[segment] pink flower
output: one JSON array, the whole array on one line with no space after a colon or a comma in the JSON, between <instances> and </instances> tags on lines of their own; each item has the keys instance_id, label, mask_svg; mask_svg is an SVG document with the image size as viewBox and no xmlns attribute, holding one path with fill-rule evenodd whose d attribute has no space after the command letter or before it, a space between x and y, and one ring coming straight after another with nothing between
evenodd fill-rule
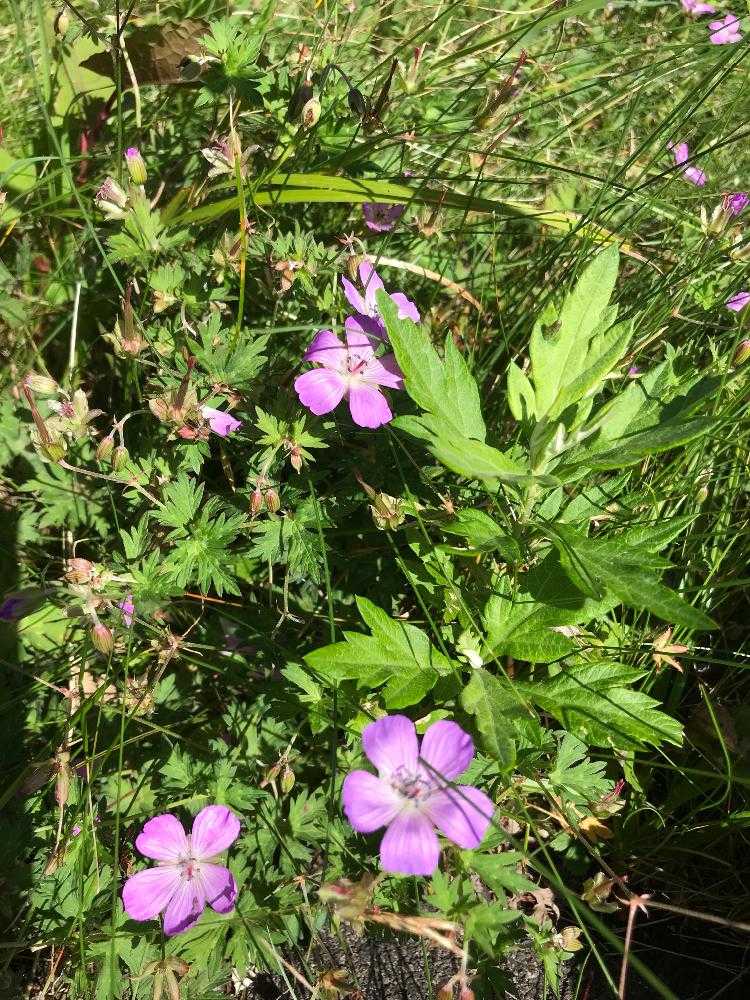
<instances>
[{"instance_id":1,"label":"pink flower","mask_svg":"<svg viewBox=\"0 0 750 1000\"><path fill-rule=\"evenodd\" d=\"M173 935L192 928L198 922L207 902L217 913L226 914L234 908L238 890L234 877L226 867L215 863L218 856L229 848L240 833L240 821L226 806L212 805L202 809L194 819L191 834L187 836L178 818L171 814L158 815L147 822L136 840L136 847L141 854L158 862L156 866L140 871L126 881L122 895L125 911L133 920L144 921L152 919L164 911L164 930L167 935Z\"/></svg>"},{"instance_id":2,"label":"pink flower","mask_svg":"<svg viewBox=\"0 0 750 1000\"><path fill-rule=\"evenodd\" d=\"M735 217L742 213L750 201L748 194L740 192L729 194L724 194L722 201L722 209L729 217Z\"/></svg>"},{"instance_id":3,"label":"pink flower","mask_svg":"<svg viewBox=\"0 0 750 1000\"><path fill-rule=\"evenodd\" d=\"M203 419L207 420L212 431L218 435L225 437L242 426L242 422L238 420L229 413L204 405L200 408Z\"/></svg>"},{"instance_id":4,"label":"pink flower","mask_svg":"<svg viewBox=\"0 0 750 1000\"><path fill-rule=\"evenodd\" d=\"M124 600L118 603L117 607L122 611L125 625L129 629L132 625L133 617L135 613L135 606L132 599L132 594L128 594Z\"/></svg>"},{"instance_id":5,"label":"pink flower","mask_svg":"<svg viewBox=\"0 0 750 1000\"><path fill-rule=\"evenodd\" d=\"M750 301L750 291L740 291L728 299L725 304L728 309L737 312L741 311Z\"/></svg>"},{"instance_id":6,"label":"pink flower","mask_svg":"<svg viewBox=\"0 0 750 1000\"><path fill-rule=\"evenodd\" d=\"M393 205L385 203L362 203L362 210L366 226L372 231L381 233L391 231L406 209L404 205Z\"/></svg>"},{"instance_id":7,"label":"pink flower","mask_svg":"<svg viewBox=\"0 0 750 1000\"><path fill-rule=\"evenodd\" d=\"M683 167L683 173L686 179L698 186L704 186L707 180L707 176L704 171L696 167L689 165L685 166L689 157L689 149L687 143L683 142L678 144L668 143L667 146L673 153L676 165Z\"/></svg>"},{"instance_id":8,"label":"pink flower","mask_svg":"<svg viewBox=\"0 0 750 1000\"><path fill-rule=\"evenodd\" d=\"M692 15L697 16L704 13L715 13L716 9L713 5L702 2L702 0L682 0L682 5L685 12Z\"/></svg>"},{"instance_id":9,"label":"pink flower","mask_svg":"<svg viewBox=\"0 0 750 1000\"><path fill-rule=\"evenodd\" d=\"M724 18L709 22L710 42L715 45L730 44L739 42L743 39L740 29L740 20L736 15L730 12Z\"/></svg>"},{"instance_id":10,"label":"pink flower","mask_svg":"<svg viewBox=\"0 0 750 1000\"><path fill-rule=\"evenodd\" d=\"M467 769L474 756L473 739L453 721L438 721L428 728L419 748L414 724L406 716L396 715L383 718L368 725L361 736L365 754L378 770L378 776L362 770L350 772L345 779L342 791L343 808L349 822L357 832L369 833L387 826L380 848L381 866L385 871L418 875L432 875L438 866L440 847L434 827L461 848L472 849L479 846L490 824L494 811L494 804L483 792L472 786L451 787L451 783Z\"/></svg>"},{"instance_id":11,"label":"pink flower","mask_svg":"<svg viewBox=\"0 0 750 1000\"><path fill-rule=\"evenodd\" d=\"M370 339L358 318L350 317L346 320L346 345L330 330L319 331L302 359L323 366L306 372L295 379L295 388L301 403L318 416L330 412L348 395L351 417L358 426L376 428L392 420L392 413L385 397L378 387L383 386L398 389L403 388L403 378L392 353L376 359Z\"/></svg>"},{"instance_id":12,"label":"pink flower","mask_svg":"<svg viewBox=\"0 0 750 1000\"><path fill-rule=\"evenodd\" d=\"M385 289L382 280L369 262L364 261L359 264L359 276L364 292L364 296L349 279L342 276L342 283L347 300L357 312L361 327L372 336L386 338L386 332L378 311L376 296L378 290ZM391 293L390 297L398 307L398 318L409 318L416 322L420 322L420 316L415 304L401 292Z\"/></svg>"}]
</instances>

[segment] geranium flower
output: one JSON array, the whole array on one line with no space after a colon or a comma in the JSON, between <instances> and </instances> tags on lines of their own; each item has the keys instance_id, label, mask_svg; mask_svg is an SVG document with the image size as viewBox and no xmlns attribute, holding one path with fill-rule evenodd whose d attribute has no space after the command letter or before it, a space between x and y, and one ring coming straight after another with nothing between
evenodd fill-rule
<instances>
[{"instance_id":1,"label":"geranium flower","mask_svg":"<svg viewBox=\"0 0 750 1000\"><path fill-rule=\"evenodd\" d=\"M381 203L362 203L362 209L365 225L372 231L381 233L391 231L406 209L404 205Z\"/></svg>"},{"instance_id":2,"label":"geranium flower","mask_svg":"<svg viewBox=\"0 0 750 1000\"><path fill-rule=\"evenodd\" d=\"M133 617L135 613L135 606L132 598L132 594L128 594L124 600L118 603L118 608L122 611L124 623L128 629L132 626Z\"/></svg>"},{"instance_id":3,"label":"geranium flower","mask_svg":"<svg viewBox=\"0 0 750 1000\"><path fill-rule=\"evenodd\" d=\"M740 291L728 299L725 304L728 309L737 312L741 311L750 301L750 291Z\"/></svg>"},{"instance_id":4,"label":"geranium flower","mask_svg":"<svg viewBox=\"0 0 750 1000\"><path fill-rule=\"evenodd\" d=\"M240 833L240 821L226 806L212 805L202 809L194 819L191 834L187 835L179 819L171 814L161 814L149 820L136 840L135 846L141 854L158 862L156 866L138 872L127 880L122 891L123 905L128 916L137 921L151 920L164 911L164 930L167 935L173 935L192 928L198 921L207 903L218 913L225 914L234 908L238 890L235 880L228 868L215 862L217 857L229 848Z\"/></svg>"},{"instance_id":5,"label":"geranium flower","mask_svg":"<svg viewBox=\"0 0 750 1000\"><path fill-rule=\"evenodd\" d=\"M413 722L401 714L379 719L366 727L362 735L363 751L378 770L378 776L363 770L352 771L345 779L342 791L343 808L349 822L357 832L368 833L387 826L380 848L381 867L387 872L431 876L438 866L440 847L434 827L461 848L471 849L479 846L490 824L495 807L487 795L473 786L450 786L468 767L474 756L473 740L459 725L450 721L438 721L428 728L419 747Z\"/></svg>"},{"instance_id":6,"label":"geranium flower","mask_svg":"<svg viewBox=\"0 0 750 1000\"><path fill-rule=\"evenodd\" d=\"M209 424L212 431L220 436L225 437L242 426L242 422L227 412L210 407L203 404L200 408L202 416Z\"/></svg>"},{"instance_id":7,"label":"geranium flower","mask_svg":"<svg viewBox=\"0 0 750 1000\"><path fill-rule=\"evenodd\" d=\"M724 18L709 22L710 42L715 45L730 44L736 43L741 41L743 37L740 30L740 20L736 15L730 12Z\"/></svg>"},{"instance_id":8,"label":"geranium flower","mask_svg":"<svg viewBox=\"0 0 750 1000\"><path fill-rule=\"evenodd\" d=\"M331 330L323 330L316 335L302 359L323 366L306 372L296 378L294 385L301 403L318 416L330 412L347 396L352 419L361 427L376 428L392 420L392 412L379 386L399 389L403 387L403 377L392 353L376 359L370 339L356 317L349 317L346 322L346 346Z\"/></svg>"},{"instance_id":9,"label":"geranium flower","mask_svg":"<svg viewBox=\"0 0 750 1000\"><path fill-rule=\"evenodd\" d=\"M750 202L750 196L743 192L737 192L724 195L722 202L722 209L728 216L735 217L741 214Z\"/></svg>"},{"instance_id":10,"label":"geranium flower","mask_svg":"<svg viewBox=\"0 0 750 1000\"><path fill-rule=\"evenodd\" d=\"M715 13L716 9L713 5L702 2L702 0L681 0L683 8L686 13L697 16L706 13Z\"/></svg>"},{"instance_id":11,"label":"geranium flower","mask_svg":"<svg viewBox=\"0 0 750 1000\"><path fill-rule=\"evenodd\" d=\"M364 296L349 279L342 276L342 283L347 300L356 311L362 328L373 336L382 338L386 337L385 327L379 315L376 298L377 291L385 288L382 280L369 262L364 261L359 264L359 276L364 292ZM416 322L420 322L420 316L415 304L401 292L389 293L391 298L397 306L399 319L409 318Z\"/></svg>"},{"instance_id":12,"label":"geranium flower","mask_svg":"<svg viewBox=\"0 0 750 1000\"><path fill-rule=\"evenodd\" d=\"M707 179L706 173L702 170L694 166L690 165L685 166L689 158L689 149L687 143L682 142L677 144L672 143L668 143L667 148L673 152L675 163L679 166L683 166L683 173L686 179L698 186L704 186Z\"/></svg>"}]
</instances>

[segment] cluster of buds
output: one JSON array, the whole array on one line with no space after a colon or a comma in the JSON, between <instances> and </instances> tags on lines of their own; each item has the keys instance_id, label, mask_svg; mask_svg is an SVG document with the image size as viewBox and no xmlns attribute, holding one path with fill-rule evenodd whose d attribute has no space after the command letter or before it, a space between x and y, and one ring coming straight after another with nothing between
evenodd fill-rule
<instances>
[{"instance_id":1,"label":"cluster of buds","mask_svg":"<svg viewBox=\"0 0 750 1000\"><path fill-rule=\"evenodd\" d=\"M134 978L138 979L146 977L153 977L153 985L152 1000L160 1000L164 997L168 1000L180 1000L180 985L177 977L182 978L188 973L190 968L189 964L180 958L174 956L170 956L158 961L152 961L145 966L142 975Z\"/></svg>"},{"instance_id":2,"label":"cluster of buds","mask_svg":"<svg viewBox=\"0 0 750 1000\"><path fill-rule=\"evenodd\" d=\"M704 207L701 205L701 226L704 233L714 235L722 234L744 210L750 203L750 196L743 192L725 193L720 203L715 208L709 218Z\"/></svg>"},{"instance_id":3,"label":"cluster of buds","mask_svg":"<svg viewBox=\"0 0 750 1000\"><path fill-rule=\"evenodd\" d=\"M404 503L402 499L375 490L364 481L357 471L355 474L358 482L371 501L370 509L374 523L381 530L395 530L404 522L406 515Z\"/></svg>"},{"instance_id":4,"label":"cluster of buds","mask_svg":"<svg viewBox=\"0 0 750 1000\"><path fill-rule=\"evenodd\" d=\"M103 464L109 463L115 473L119 472L130 462L130 456L124 442L123 429L125 422L133 415L129 413L115 423L110 431L98 443L95 454L97 461ZM115 440L120 441L117 445Z\"/></svg>"},{"instance_id":5,"label":"cluster of buds","mask_svg":"<svg viewBox=\"0 0 750 1000\"><path fill-rule=\"evenodd\" d=\"M275 764L268 768L263 778L260 783L260 787L263 788L270 785L276 795L278 795L276 783L280 777L279 786L281 795L287 795L292 789L295 783L295 775L290 763L292 756L291 751L294 740L280 756Z\"/></svg>"},{"instance_id":6,"label":"cluster of buds","mask_svg":"<svg viewBox=\"0 0 750 1000\"><path fill-rule=\"evenodd\" d=\"M186 358L187 369L178 388L173 392L148 400L149 408L154 416L163 423L174 425L178 428L177 432L180 436L191 439L198 436L189 425L194 423L200 426L203 423L199 406L197 392L189 383L196 359L191 355Z\"/></svg>"},{"instance_id":7,"label":"cluster of buds","mask_svg":"<svg viewBox=\"0 0 750 1000\"><path fill-rule=\"evenodd\" d=\"M113 178L108 176L98 190L94 199L96 207L110 220L116 220L124 218L127 213L129 198L128 194L123 189Z\"/></svg>"},{"instance_id":8,"label":"cluster of buds","mask_svg":"<svg viewBox=\"0 0 750 1000\"><path fill-rule=\"evenodd\" d=\"M233 129L226 138L220 139L210 146L201 149L201 153L208 162L210 166L208 177L212 178L227 174L235 177L238 166L242 177L246 176L248 169L249 157L260 148L256 144L243 151L239 138Z\"/></svg>"},{"instance_id":9,"label":"cluster of buds","mask_svg":"<svg viewBox=\"0 0 750 1000\"><path fill-rule=\"evenodd\" d=\"M90 411L86 395L80 388L70 395L60 388L53 378L32 371L26 375L22 381L21 386L31 412L34 425L31 434L33 444L39 455L46 461L59 462L66 453L68 440L82 440L89 436L89 423L104 412L96 409ZM43 418L36 403L34 393L47 395L58 394L63 398L48 401L48 405L53 415Z\"/></svg>"},{"instance_id":10,"label":"cluster of buds","mask_svg":"<svg viewBox=\"0 0 750 1000\"><path fill-rule=\"evenodd\" d=\"M275 514L281 509L281 503L279 495L276 489L270 486L267 486L264 477L260 477L256 482L255 488L251 494L250 499L250 512L253 517L258 515L264 508L270 513Z\"/></svg>"}]
</instances>

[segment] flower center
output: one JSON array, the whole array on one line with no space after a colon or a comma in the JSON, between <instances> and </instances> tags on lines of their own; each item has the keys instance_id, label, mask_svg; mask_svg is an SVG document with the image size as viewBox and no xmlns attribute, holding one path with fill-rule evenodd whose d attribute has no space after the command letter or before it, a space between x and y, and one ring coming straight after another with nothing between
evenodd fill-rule
<instances>
[{"instance_id":1,"label":"flower center","mask_svg":"<svg viewBox=\"0 0 750 1000\"><path fill-rule=\"evenodd\" d=\"M393 788L406 798L412 801L422 801L431 794L434 789L431 781L423 775L415 774L400 766L391 776L391 783Z\"/></svg>"},{"instance_id":2,"label":"flower center","mask_svg":"<svg viewBox=\"0 0 750 1000\"><path fill-rule=\"evenodd\" d=\"M357 375L361 374L367 363L367 359L362 359L355 355L349 355L347 368L350 375Z\"/></svg>"}]
</instances>

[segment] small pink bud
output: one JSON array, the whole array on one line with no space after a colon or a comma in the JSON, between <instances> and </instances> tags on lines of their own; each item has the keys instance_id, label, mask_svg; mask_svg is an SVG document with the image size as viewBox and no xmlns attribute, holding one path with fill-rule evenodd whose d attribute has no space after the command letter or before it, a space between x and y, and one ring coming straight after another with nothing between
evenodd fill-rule
<instances>
[{"instance_id":1,"label":"small pink bud","mask_svg":"<svg viewBox=\"0 0 750 1000\"><path fill-rule=\"evenodd\" d=\"M291 449L290 456L290 462L292 466L297 473L301 472L303 461L300 446L295 446Z\"/></svg>"},{"instance_id":2,"label":"small pink bud","mask_svg":"<svg viewBox=\"0 0 750 1000\"><path fill-rule=\"evenodd\" d=\"M744 338L738 345L733 355L732 364L736 366L742 365L750 356L750 340Z\"/></svg>"},{"instance_id":3,"label":"small pink bud","mask_svg":"<svg viewBox=\"0 0 750 1000\"><path fill-rule=\"evenodd\" d=\"M263 505L263 495L260 489L256 487L256 488L251 495L250 500L250 508L251 514L256 515L259 513Z\"/></svg>"},{"instance_id":4,"label":"small pink bud","mask_svg":"<svg viewBox=\"0 0 750 1000\"><path fill-rule=\"evenodd\" d=\"M96 449L95 457L100 462L105 462L110 459L114 449L114 437L110 434L101 439Z\"/></svg>"},{"instance_id":5,"label":"small pink bud","mask_svg":"<svg viewBox=\"0 0 750 1000\"><path fill-rule=\"evenodd\" d=\"M275 489L270 489L266 491L265 498L265 502L267 510L272 513L277 513L281 505L279 495Z\"/></svg>"},{"instance_id":6,"label":"small pink bud","mask_svg":"<svg viewBox=\"0 0 750 1000\"><path fill-rule=\"evenodd\" d=\"M111 655L114 647L114 640L112 631L106 626L98 621L92 628L90 632L90 636L92 643L97 650L106 656Z\"/></svg>"},{"instance_id":7,"label":"small pink bud","mask_svg":"<svg viewBox=\"0 0 750 1000\"><path fill-rule=\"evenodd\" d=\"M126 150L125 155L128 172L133 183L139 185L145 185L147 178L146 164L139 150L135 147L131 147Z\"/></svg>"}]
</instances>

